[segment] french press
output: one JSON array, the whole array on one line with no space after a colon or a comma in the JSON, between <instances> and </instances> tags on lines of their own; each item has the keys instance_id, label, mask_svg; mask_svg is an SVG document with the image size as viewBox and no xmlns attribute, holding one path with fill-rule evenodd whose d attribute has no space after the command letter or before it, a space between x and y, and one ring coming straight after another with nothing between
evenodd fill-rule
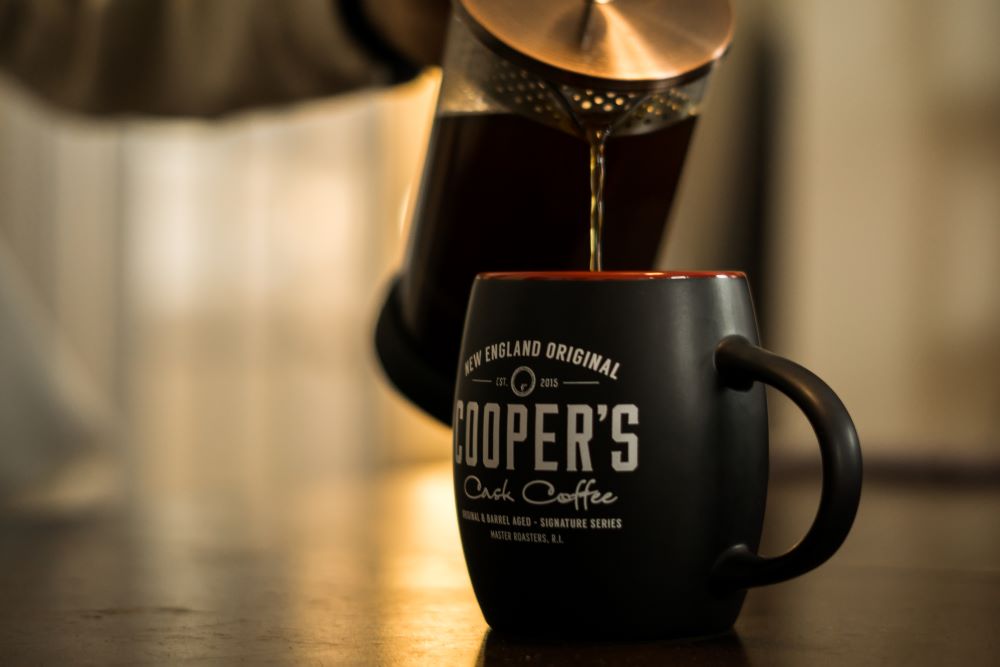
<instances>
[{"instance_id":1,"label":"french press","mask_svg":"<svg viewBox=\"0 0 1000 667\"><path fill-rule=\"evenodd\" d=\"M654 263L709 75L732 41L732 16L728 0L454 0L445 52L442 83L403 268L394 281L376 326L376 349L388 377L413 402L444 423L449 423L455 372L467 300L474 276L483 271L559 270L586 269L590 255L589 216L591 197L588 133L595 128L606 130L603 252L605 269L650 269Z\"/></svg>"}]
</instances>

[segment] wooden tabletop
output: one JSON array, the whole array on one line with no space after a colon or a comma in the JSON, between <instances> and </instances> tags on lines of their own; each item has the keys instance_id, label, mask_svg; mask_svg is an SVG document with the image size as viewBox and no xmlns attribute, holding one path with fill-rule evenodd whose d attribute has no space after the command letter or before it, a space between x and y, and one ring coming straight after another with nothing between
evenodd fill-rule
<instances>
[{"instance_id":1,"label":"wooden tabletop","mask_svg":"<svg viewBox=\"0 0 1000 667\"><path fill-rule=\"evenodd\" d=\"M842 551L821 569L788 583L751 591L733 634L708 640L630 644L527 644L490 633L475 602L461 556L447 463L345 473L316 483L276 483L263 489L211 484L182 491L134 488L127 502L76 515L11 515L0 521L0 664L204 664L663 665L994 665L1000 649L1000 487L867 482L857 525ZM770 498L763 551L776 552L792 543L810 522L818 494L815 480L777 476Z\"/></svg>"}]
</instances>

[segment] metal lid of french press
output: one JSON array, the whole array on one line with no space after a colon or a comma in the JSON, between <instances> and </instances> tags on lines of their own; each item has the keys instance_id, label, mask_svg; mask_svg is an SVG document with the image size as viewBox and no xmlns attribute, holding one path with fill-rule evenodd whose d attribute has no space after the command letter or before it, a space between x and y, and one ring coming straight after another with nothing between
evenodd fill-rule
<instances>
[{"instance_id":1,"label":"metal lid of french press","mask_svg":"<svg viewBox=\"0 0 1000 667\"><path fill-rule=\"evenodd\" d=\"M619 90L649 90L678 85L704 76L728 49L732 39L733 23L729 0L456 0L455 8L479 39L492 50L544 77L573 86L612 85Z\"/></svg>"}]
</instances>

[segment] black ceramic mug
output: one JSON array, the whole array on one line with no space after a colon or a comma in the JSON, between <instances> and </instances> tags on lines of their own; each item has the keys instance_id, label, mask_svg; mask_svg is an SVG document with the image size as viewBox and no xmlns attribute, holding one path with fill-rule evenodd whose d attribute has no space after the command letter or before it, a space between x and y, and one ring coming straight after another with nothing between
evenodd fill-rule
<instances>
[{"instance_id":1,"label":"black ceramic mug","mask_svg":"<svg viewBox=\"0 0 1000 667\"><path fill-rule=\"evenodd\" d=\"M467 313L453 413L454 483L462 543L473 587L487 622L496 630L525 635L604 637L675 637L714 634L732 627L748 588L789 579L819 566L839 548L853 523L860 497L861 457L856 430L843 404L827 385L806 369L758 347L753 307L745 275L734 272L690 273L520 273L479 275L474 284ZM784 555L771 558L756 555L762 528L768 471L767 417L763 383L781 390L801 408L816 431L823 463L823 487L818 514L804 539Z\"/></svg>"}]
</instances>

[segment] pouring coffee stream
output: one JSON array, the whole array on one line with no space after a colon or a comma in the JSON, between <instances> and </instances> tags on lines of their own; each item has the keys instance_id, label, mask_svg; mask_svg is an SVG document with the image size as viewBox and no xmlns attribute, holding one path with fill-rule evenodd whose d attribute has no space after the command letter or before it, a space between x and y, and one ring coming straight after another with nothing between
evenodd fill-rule
<instances>
[{"instance_id":1,"label":"pouring coffee stream","mask_svg":"<svg viewBox=\"0 0 1000 667\"><path fill-rule=\"evenodd\" d=\"M411 400L442 421L449 424L457 356L472 279L480 272L559 270L650 270L655 260L710 73L729 45L732 25L728 0L587 1L573 0L456 0L445 55L441 89L403 266L381 312L375 344L388 378Z\"/></svg>"},{"instance_id":2,"label":"pouring coffee stream","mask_svg":"<svg viewBox=\"0 0 1000 667\"><path fill-rule=\"evenodd\" d=\"M602 245L604 214L604 187L606 166L605 161L605 146L608 135L607 131L596 130L589 135L589 143L590 159L589 163L591 196L590 201L590 226L589 230L590 248L590 255L589 270L594 271L602 271Z\"/></svg>"},{"instance_id":3,"label":"pouring coffee stream","mask_svg":"<svg viewBox=\"0 0 1000 667\"><path fill-rule=\"evenodd\" d=\"M619 110L616 118L595 124L587 124L573 110L572 104L564 90L555 89L555 96L562 104L581 138L586 140L589 150L589 183L590 187L589 210L589 271L602 271L603 261L604 190L606 177L606 145L616 126L627 119L633 108L646 102L646 98L642 98L637 102L633 101ZM581 32L581 43L588 39L591 14L588 10ZM595 0L589 0L588 5L592 4Z\"/></svg>"},{"instance_id":4,"label":"pouring coffee stream","mask_svg":"<svg viewBox=\"0 0 1000 667\"><path fill-rule=\"evenodd\" d=\"M601 271L603 263L602 258L603 250L602 246L604 215L604 189L606 165L605 160L605 146L613 125L603 128L590 128L586 133L589 146L590 204L589 235L590 258L588 267L592 271ZM592 38L594 11L594 4L607 4L611 0L587 0L580 26L579 42L581 50L587 50ZM626 117L623 112L621 118Z\"/></svg>"},{"instance_id":5,"label":"pouring coffee stream","mask_svg":"<svg viewBox=\"0 0 1000 667\"><path fill-rule=\"evenodd\" d=\"M590 271L602 271L602 244L604 217L605 151L606 142L610 132L610 126L606 128L591 128L586 133L589 149L590 205L589 228L589 244L590 250L589 267ZM581 50L586 50L590 44L593 26L594 6L597 2L603 4L610 0L587 0L580 26L579 42Z\"/></svg>"},{"instance_id":6,"label":"pouring coffee stream","mask_svg":"<svg viewBox=\"0 0 1000 667\"><path fill-rule=\"evenodd\" d=\"M587 141L589 150L589 174L590 194L589 217L589 270L598 272L603 270L604 193L607 169L606 158L606 145L618 124L627 119L633 108L644 104L647 98L641 98L639 101L621 110L619 116L611 122L595 126L585 126L573 115L574 122Z\"/></svg>"}]
</instances>

